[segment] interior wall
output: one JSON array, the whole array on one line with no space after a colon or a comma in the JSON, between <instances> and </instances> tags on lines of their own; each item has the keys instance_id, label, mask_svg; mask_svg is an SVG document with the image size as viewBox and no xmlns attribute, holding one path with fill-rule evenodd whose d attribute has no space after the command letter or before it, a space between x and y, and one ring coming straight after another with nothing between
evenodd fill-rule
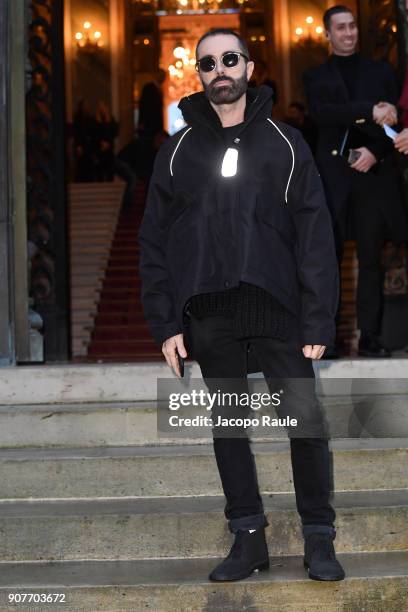
<instances>
[{"instance_id":1,"label":"interior wall","mask_svg":"<svg viewBox=\"0 0 408 612\"><path fill-rule=\"evenodd\" d=\"M101 99L110 109L111 107L110 32L109 7L109 0L70 0L70 22L69 26L71 30L72 86L72 108L74 113L80 100L84 98L93 112ZM86 20L92 24L92 31L98 30L102 34L103 47L93 52L88 52L78 47L75 40L75 32L84 31L83 25Z\"/></svg>"},{"instance_id":2,"label":"interior wall","mask_svg":"<svg viewBox=\"0 0 408 612\"><path fill-rule=\"evenodd\" d=\"M305 100L302 78L304 71L310 67L320 64L326 60L328 56L328 43L324 31L322 19L323 14L327 7L327 0L307 0L300 2L297 0L288 0L289 8L290 50L290 62L291 66L290 87L290 93L291 101L299 101L304 102ZM299 28L303 30L300 36L296 33ZM305 20L310 18L314 19L311 24ZM322 28L321 32L317 33L316 29Z\"/></svg>"}]
</instances>

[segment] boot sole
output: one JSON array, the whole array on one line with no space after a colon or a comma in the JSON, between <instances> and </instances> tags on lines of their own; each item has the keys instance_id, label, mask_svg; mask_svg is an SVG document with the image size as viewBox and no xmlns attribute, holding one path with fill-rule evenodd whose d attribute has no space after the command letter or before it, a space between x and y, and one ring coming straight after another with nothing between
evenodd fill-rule
<instances>
[{"instance_id":1,"label":"boot sole","mask_svg":"<svg viewBox=\"0 0 408 612\"><path fill-rule=\"evenodd\" d=\"M215 582L223 582L236 581L244 579L250 577L253 572L257 570L262 571L269 569L270 565L269 560L256 565L247 572L231 578L211 578L211 574L209 577L209 580Z\"/></svg>"},{"instance_id":2,"label":"boot sole","mask_svg":"<svg viewBox=\"0 0 408 612\"><path fill-rule=\"evenodd\" d=\"M304 562L304 567L306 570L310 579L318 581L339 581L344 580L345 576L345 574L339 574L329 577L320 576L316 575L310 573L310 569L306 562Z\"/></svg>"}]
</instances>

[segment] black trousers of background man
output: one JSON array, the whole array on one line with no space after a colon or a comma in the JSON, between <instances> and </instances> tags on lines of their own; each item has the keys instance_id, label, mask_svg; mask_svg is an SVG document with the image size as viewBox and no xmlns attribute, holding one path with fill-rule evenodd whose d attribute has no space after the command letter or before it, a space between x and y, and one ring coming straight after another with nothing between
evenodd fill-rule
<instances>
[{"instance_id":1,"label":"black trousers of background man","mask_svg":"<svg viewBox=\"0 0 408 612\"><path fill-rule=\"evenodd\" d=\"M383 271L381 259L384 240L391 240L396 246L408 238L407 216L402 201L398 178L390 159L378 164L367 174L350 169L351 183L349 198L345 204L334 228L338 258L340 263L343 255L343 246L349 230L356 241L358 264L358 277L356 303L357 317L357 324L362 336L376 336L380 334L383 308Z\"/></svg>"},{"instance_id":2,"label":"black trousers of background man","mask_svg":"<svg viewBox=\"0 0 408 612\"><path fill-rule=\"evenodd\" d=\"M233 390L248 394L247 367L247 346L253 351L269 385L271 380L292 378L301 379L313 379L314 390L314 372L311 360L304 357L298 340L294 338L287 342L265 337L240 339L234 336L231 317L219 315L199 319L191 315L185 340L190 356L198 362L205 382L211 392L215 393L218 389L222 392L233 391L228 385L232 378L238 380ZM321 526L329 531L333 529L335 513L329 502L332 487L331 458L327 438L313 438L291 437L290 442L293 476L297 507L305 534L305 526ZM231 531L244 524L248 528L264 525L264 510L258 487L255 464L248 437L213 437L215 455L226 500L225 513ZM223 378L226 382L224 388L220 388ZM269 388L271 394L278 390Z\"/></svg>"}]
</instances>

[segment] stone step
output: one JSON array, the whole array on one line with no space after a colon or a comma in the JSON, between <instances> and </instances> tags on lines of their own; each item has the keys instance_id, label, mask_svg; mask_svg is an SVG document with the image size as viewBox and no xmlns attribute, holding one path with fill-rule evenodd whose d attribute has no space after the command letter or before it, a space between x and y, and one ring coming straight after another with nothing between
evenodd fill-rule
<instances>
[{"instance_id":1,"label":"stone step","mask_svg":"<svg viewBox=\"0 0 408 612\"><path fill-rule=\"evenodd\" d=\"M102 288L103 278L101 272L86 273L76 274L75 277L71 277L71 284L72 290L81 287L89 287L91 284L91 290L99 290Z\"/></svg>"},{"instance_id":2,"label":"stone step","mask_svg":"<svg viewBox=\"0 0 408 612\"><path fill-rule=\"evenodd\" d=\"M99 250L109 252L110 248L110 241L107 239L103 239L100 237L94 237L76 236L72 238L71 243L76 253L79 252L94 252Z\"/></svg>"},{"instance_id":3,"label":"stone step","mask_svg":"<svg viewBox=\"0 0 408 612\"><path fill-rule=\"evenodd\" d=\"M72 340L72 345L74 352L75 355L84 357L87 355L88 349L88 344L83 341L79 342Z\"/></svg>"},{"instance_id":4,"label":"stone step","mask_svg":"<svg viewBox=\"0 0 408 612\"><path fill-rule=\"evenodd\" d=\"M76 256L80 253L84 254L91 253L99 253L108 255L110 248L108 241L104 240L98 244L99 243L94 243L83 240L75 241L71 241L71 245L73 242L73 248Z\"/></svg>"},{"instance_id":5,"label":"stone step","mask_svg":"<svg viewBox=\"0 0 408 612\"><path fill-rule=\"evenodd\" d=\"M112 352L106 353L99 352L92 355L87 354L87 363L108 364L119 364L119 363L132 365L137 364L141 364L147 361L152 363L162 361L162 353L153 345L148 349L144 346L143 353L130 355L122 354L119 352L112 354Z\"/></svg>"},{"instance_id":6,"label":"stone step","mask_svg":"<svg viewBox=\"0 0 408 612\"><path fill-rule=\"evenodd\" d=\"M132 290L136 290L140 293L141 279L135 274L129 274L127 278L124 278L116 276L113 278L108 275L105 279L104 287L105 291L109 290L109 292L120 294Z\"/></svg>"},{"instance_id":7,"label":"stone step","mask_svg":"<svg viewBox=\"0 0 408 612\"><path fill-rule=\"evenodd\" d=\"M135 311L123 316L119 313L108 313L102 314L98 313L97 317L98 317L97 321L98 325L116 326L117 325L146 325L146 321L143 312L135 312Z\"/></svg>"},{"instance_id":8,"label":"stone step","mask_svg":"<svg viewBox=\"0 0 408 612\"><path fill-rule=\"evenodd\" d=\"M112 234L112 218L116 217L115 211L110 215L103 215L101 218L100 214L97 219L88 218L85 222L79 214L70 220L69 226L71 231L83 231L84 229L93 230L93 228L97 228L99 232L102 229Z\"/></svg>"},{"instance_id":9,"label":"stone step","mask_svg":"<svg viewBox=\"0 0 408 612\"><path fill-rule=\"evenodd\" d=\"M107 287L104 283L103 292L103 296L104 300L109 301L134 301L140 299L141 284L139 279L131 279L125 286Z\"/></svg>"},{"instance_id":10,"label":"stone step","mask_svg":"<svg viewBox=\"0 0 408 612\"><path fill-rule=\"evenodd\" d=\"M72 253L70 259L71 271L76 271L82 269L83 266L87 266L94 269L104 271L106 267L107 262L109 258L109 253L102 253L104 254L96 253L87 253L85 259L83 254Z\"/></svg>"},{"instance_id":11,"label":"stone step","mask_svg":"<svg viewBox=\"0 0 408 612\"><path fill-rule=\"evenodd\" d=\"M153 340L148 334L147 336L127 339L119 338L113 338L101 340L97 338L92 341L92 345L89 352L91 354L111 354L113 355L118 352L124 356L131 356L145 353L145 351L150 349L155 345Z\"/></svg>"},{"instance_id":12,"label":"stone step","mask_svg":"<svg viewBox=\"0 0 408 612\"><path fill-rule=\"evenodd\" d=\"M82 314L76 311L75 316L71 316L71 328L74 329L74 327L81 326L83 330L88 331L92 330L94 325L94 316L92 313Z\"/></svg>"},{"instance_id":13,"label":"stone step","mask_svg":"<svg viewBox=\"0 0 408 612\"><path fill-rule=\"evenodd\" d=\"M106 559L139 559L171 557L181 558L222 556L231 540L223 512L225 501L223 496L210 497L201 496L190 498L142 498L81 500L7 501L0 502L0 528L2 535L0 561ZM396 550L408 550L408 490L343 492L335 494L333 501L336 512L336 525L338 532L335 545L338 552L382 552ZM264 508L270 527L266 530L270 555L298 555L302 553L301 529L293 494L264 495Z\"/></svg>"},{"instance_id":14,"label":"stone step","mask_svg":"<svg viewBox=\"0 0 408 612\"><path fill-rule=\"evenodd\" d=\"M346 573L346 579L340 582L324 583L310 580L305 573L302 556L270 557L270 570L255 573L244 581L214 584L208 580L208 575L219 559L185 559L73 561L59 561L28 563L3 563L0 578L0 603L4 610L24 610L22 603L9 603L9 596L15 593L64 593L66 603L44 604L43 611L62 608L67 612L86 612L99 610L108 612L138 612L144 610L159 612L238 612L246 610L261 612L404 612L408 598L408 551L396 551L381 553L338 554ZM30 610L39 609L31 604Z\"/></svg>"},{"instance_id":15,"label":"stone step","mask_svg":"<svg viewBox=\"0 0 408 612\"><path fill-rule=\"evenodd\" d=\"M111 210L107 210L91 211L86 208L85 205L81 205L78 209L70 213L69 225L71 233L75 231L75 228L81 227L86 227L93 228L95 225L95 217L98 216L98 223L105 224L111 228L115 226L118 214L116 208L112 208Z\"/></svg>"},{"instance_id":16,"label":"stone step","mask_svg":"<svg viewBox=\"0 0 408 612\"><path fill-rule=\"evenodd\" d=\"M109 300L111 301L104 300L100 303L99 308L99 312L102 314L118 314L125 315L134 313L138 305L138 301L136 299L132 300L128 300L124 301L120 300Z\"/></svg>"},{"instance_id":17,"label":"stone step","mask_svg":"<svg viewBox=\"0 0 408 612\"><path fill-rule=\"evenodd\" d=\"M221 490L212 444L191 445L131 446L86 448L4 449L0 450L1 499L56 498L96 498L103 490L104 497L219 495ZM333 451L334 481L336 491L368 489L408 489L408 440L374 439L359 440L333 440L330 445ZM263 443L253 442L252 448L256 461L260 490L264 493L289 493L293 491L293 485L288 441Z\"/></svg>"},{"instance_id":18,"label":"stone step","mask_svg":"<svg viewBox=\"0 0 408 612\"><path fill-rule=\"evenodd\" d=\"M98 279L98 280L103 278L105 273L103 265L88 264L84 264L80 265L79 262L76 266L72 266L71 273L71 282L78 282L82 278Z\"/></svg>"},{"instance_id":19,"label":"stone step","mask_svg":"<svg viewBox=\"0 0 408 612\"><path fill-rule=\"evenodd\" d=\"M160 363L123 364L114 366L91 364L62 364L42 366L24 366L24 368L6 367L0 368L0 406L76 402L132 402L142 400L155 400L157 396L157 378L164 378L176 381L175 377L163 359ZM338 379L347 393L349 385L359 384L361 380L372 379L374 390L379 379L386 381L390 378L390 389L395 393L407 391L406 375L408 367L408 359L395 357L387 359L366 359L362 358L314 361L314 367L318 377L323 381ZM194 361L186 363L185 384L192 379L198 379L201 375L199 367ZM115 315L113 320L126 320L128 315ZM263 379L262 374L254 374L249 379ZM130 319L134 319L134 313L130 313Z\"/></svg>"},{"instance_id":20,"label":"stone step","mask_svg":"<svg viewBox=\"0 0 408 612\"><path fill-rule=\"evenodd\" d=\"M112 223L108 223L95 220L93 224L78 223L78 224L75 228L75 236L100 235L104 237L108 237L113 236L114 232L114 227L112 227Z\"/></svg>"},{"instance_id":21,"label":"stone step","mask_svg":"<svg viewBox=\"0 0 408 612\"><path fill-rule=\"evenodd\" d=\"M100 284L100 287L96 286L90 286L84 283L71 288L71 299L75 300L83 298L90 298L97 299L102 289L101 283L97 282Z\"/></svg>"},{"instance_id":22,"label":"stone step","mask_svg":"<svg viewBox=\"0 0 408 612\"><path fill-rule=\"evenodd\" d=\"M133 265L113 266L109 265L109 269L107 271L105 276L106 280L112 281L114 283L119 284L122 280L123 277L127 278L131 278L138 277L139 269L137 265ZM133 261L132 263L134 264L137 262Z\"/></svg>"},{"instance_id":23,"label":"stone step","mask_svg":"<svg viewBox=\"0 0 408 612\"><path fill-rule=\"evenodd\" d=\"M142 337L151 339L151 335L150 332L145 324L142 323L138 325L119 326L106 326L98 325L93 335L93 341L102 341L114 338L118 341L126 341L133 338Z\"/></svg>"},{"instance_id":24,"label":"stone step","mask_svg":"<svg viewBox=\"0 0 408 612\"><path fill-rule=\"evenodd\" d=\"M115 177L115 181L97 182L72 182L68 184L69 190L73 192L81 192L89 190L106 192L112 190L119 189L123 189L125 184L121 179Z\"/></svg>"},{"instance_id":25,"label":"stone step","mask_svg":"<svg viewBox=\"0 0 408 612\"><path fill-rule=\"evenodd\" d=\"M172 443L185 444L211 442L211 426L183 428L161 426L159 432L156 405L154 401L125 402L109 402L106 397L101 403L47 404L18 404L2 407L0 413L0 448L42 447L53 446L71 447L82 446L103 446L146 445ZM355 406L346 399L326 398L322 401L324 416L328 423L328 430L332 438L388 437L393 438L408 437L408 415L406 409L406 396L402 395L392 398L369 398L359 406ZM266 427L261 425L257 428L252 428L251 435L255 441L287 440L284 427ZM193 417L198 413L196 408L182 412L185 417ZM106 365L113 370L122 366ZM161 423L167 426L165 413ZM88 384L91 389L94 382L90 379ZM33 384L32 396L35 400L35 389ZM53 390L51 386L49 391L52 396ZM131 382L127 388L132 388Z\"/></svg>"},{"instance_id":26,"label":"stone step","mask_svg":"<svg viewBox=\"0 0 408 612\"><path fill-rule=\"evenodd\" d=\"M71 304L71 308L76 311L87 311L90 313L96 313L97 306L98 302L98 295L88 297L75 297L74 301L75 302Z\"/></svg>"}]
</instances>

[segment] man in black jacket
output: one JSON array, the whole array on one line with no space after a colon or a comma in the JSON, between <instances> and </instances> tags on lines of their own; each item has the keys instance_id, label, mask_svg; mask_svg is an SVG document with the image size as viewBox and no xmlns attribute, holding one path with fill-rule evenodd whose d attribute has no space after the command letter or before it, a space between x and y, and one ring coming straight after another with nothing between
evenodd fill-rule
<instances>
[{"instance_id":1,"label":"man in black jacket","mask_svg":"<svg viewBox=\"0 0 408 612\"><path fill-rule=\"evenodd\" d=\"M334 341L334 319L338 298L338 274L331 222L321 183L309 149L298 131L271 119L272 91L267 87L247 89L254 65L243 40L231 30L214 30L201 37L197 47L197 69L205 91L186 97L179 103L187 126L163 145L157 156L140 233L141 254L142 302L150 328L169 365L180 376L177 353L186 358L187 348L200 367L207 386L215 392L222 386L223 391L247 390L248 355L253 352L268 381L289 379L288 392L299 390L293 380L300 379L314 383L312 360L321 358L326 346ZM329 450L314 395L309 388L303 394L302 426L315 434L292 436L290 441L296 498L305 540L305 564L312 579L341 580L345 575L334 554L335 514L330 504ZM213 427L214 450L226 499L225 515L236 538L229 556L209 574L211 580L239 580L269 565L264 529L267 524L257 483L256 471L248 437L241 431L233 436L218 434ZM222 414L222 407L214 408L212 417Z\"/></svg>"},{"instance_id":2,"label":"man in black jacket","mask_svg":"<svg viewBox=\"0 0 408 612\"><path fill-rule=\"evenodd\" d=\"M393 142L387 136L382 126L395 124L397 118L395 106L398 94L395 77L389 64L364 59L356 51L358 40L358 29L353 15L347 7L338 5L327 10L323 19L333 53L325 63L306 72L304 81L310 114L319 127L316 161L321 173L334 223L339 261L341 261L346 229L350 220L356 237L359 268L357 295L357 323L360 330L359 355L373 357L385 357L391 354L378 340L381 326L382 300L381 248L385 237L397 243L403 241L407 234L407 225L400 194L398 177L392 161Z\"/></svg>"}]
</instances>

